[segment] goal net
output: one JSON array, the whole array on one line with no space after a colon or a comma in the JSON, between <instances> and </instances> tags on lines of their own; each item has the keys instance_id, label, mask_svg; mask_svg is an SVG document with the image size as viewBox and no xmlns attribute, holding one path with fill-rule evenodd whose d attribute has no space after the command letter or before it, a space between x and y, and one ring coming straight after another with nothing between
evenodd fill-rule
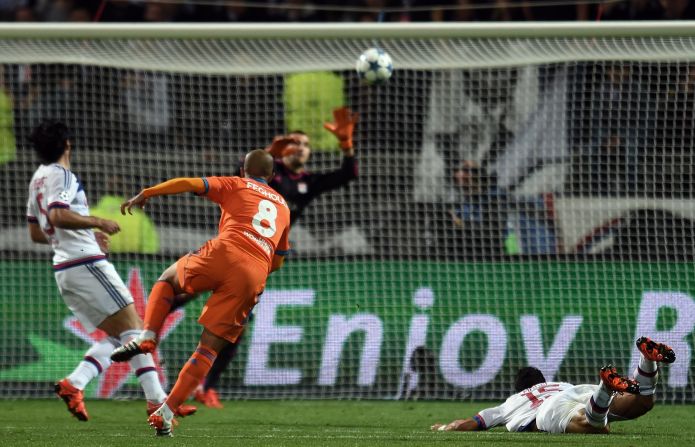
<instances>
[{"instance_id":1,"label":"goal net","mask_svg":"<svg viewBox=\"0 0 695 447\"><path fill-rule=\"evenodd\" d=\"M599 367L612 362L623 373L632 373L638 359L634 339L643 334L668 343L676 350L677 362L663 369L657 397L670 402L692 402L695 398L691 361L695 315L693 263L695 224L694 178L695 28L692 23L533 24L493 25L102 26L0 26L0 180L3 193L0 230L0 397L49 396L52 383L70 372L101 333L88 333L63 303L53 277L48 247L30 242L25 215L28 183L39 162L26 139L37 122L52 117L64 120L76 133L71 168L83 182L93 213L116 219L118 203L143 188L172 177L233 175L245 151L267 146L274 136L300 128L310 136L313 149L306 168L316 173L339 170L343 158L332 135L322 129L333 108L346 105L361 115L354 138L359 177L314 199L292 229L292 252L282 270L272 274L230 366L222 375L217 389L224 398L502 399L512 391L516 369L529 364L541 369L547 379L596 384ZM218 207L202 198L184 195L153 199L143 215L125 218L110 257L143 313L149 289L164 268L217 233ZM201 329L196 320L206 298L202 296L168 318L158 353L163 377L171 384L196 345ZM359 54L373 45L383 48L394 59L394 75L384 86L361 85L353 67ZM89 397L140 396L138 386L127 367L113 365L88 387Z\"/></svg>"}]
</instances>

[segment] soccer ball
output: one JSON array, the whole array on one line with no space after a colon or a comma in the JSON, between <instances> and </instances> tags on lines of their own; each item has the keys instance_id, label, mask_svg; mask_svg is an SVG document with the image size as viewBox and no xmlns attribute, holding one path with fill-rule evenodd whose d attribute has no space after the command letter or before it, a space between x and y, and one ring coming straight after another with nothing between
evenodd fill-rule
<instances>
[{"instance_id":1,"label":"soccer ball","mask_svg":"<svg viewBox=\"0 0 695 447\"><path fill-rule=\"evenodd\" d=\"M375 47L376 48L370 48L361 54L356 63L356 70L360 78L369 84L378 84L386 81L392 76L393 68L391 57L383 50Z\"/></svg>"}]
</instances>

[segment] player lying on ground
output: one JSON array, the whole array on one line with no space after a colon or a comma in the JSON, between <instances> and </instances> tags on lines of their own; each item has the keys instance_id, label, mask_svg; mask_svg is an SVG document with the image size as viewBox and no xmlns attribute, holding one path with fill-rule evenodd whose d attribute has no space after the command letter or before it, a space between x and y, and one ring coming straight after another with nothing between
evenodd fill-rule
<instances>
[{"instance_id":1,"label":"player lying on ground","mask_svg":"<svg viewBox=\"0 0 695 447\"><path fill-rule=\"evenodd\" d=\"M89 382L109 367L111 363L110 355L114 348L128 342L141 332L142 322L134 309L133 298L105 254L108 250L108 234L115 234L121 230L116 222L90 216L85 192L80 181L70 170L70 159L74 149L72 132L62 122L50 120L40 123L32 133L31 140L42 163L33 175L29 188L27 215L30 237L34 243L50 244L54 252L53 261L54 275L63 300L89 333L99 328L110 336L93 344L85 354L84 358L72 373L55 385L55 391L65 402L69 411L79 420L86 422L89 418L83 399L83 390ZM152 356L148 353L131 357L130 363L144 391L150 414L164 402L166 395L161 386ZM196 409L191 406L177 407L179 416L191 415ZM94 228L102 231L95 233Z\"/></svg>"},{"instance_id":2,"label":"player lying on ground","mask_svg":"<svg viewBox=\"0 0 695 447\"><path fill-rule=\"evenodd\" d=\"M612 365L600 369L600 385L573 385L562 382L547 382L540 371L531 367L524 368L518 373L515 388L518 393L510 397L500 406L483 410L471 418L454 421L448 424L434 424L431 429L437 431L467 431L484 430L504 424L509 432L542 431L554 433L609 433L608 422L635 419L645 414L653 408L655 397L655 388L658 377L658 363L673 363L676 357L673 350L665 344L655 342L646 337L640 337L636 343L641 355L639 364L634 373L634 379L620 376Z\"/></svg>"},{"instance_id":3,"label":"player lying on ground","mask_svg":"<svg viewBox=\"0 0 695 447\"><path fill-rule=\"evenodd\" d=\"M113 361L125 361L138 354L154 351L158 334L176 296L184 293L195 295L205 291L212 291L198 320L204 328L197 349L183 368L167 400L148 420L159 436L170 436L174 414L172 410L180 406L206 375L220 350L230 343L235 342L243 331L246 319L264 288L269 273L280 268L288 251L290 211L283 197L266 184L273 174L273 159L265 150L254 150L245 157L243 177L176 178L146 189L122 205L121 212L129 211L135 206L143 206L150 197L190 192L205 196L220 205L221 211L218 237L207 242L198 250L182 257L165 271L153 287L147 303L144 330L136 339L114 351L111 357Z\"/></svg>"}]
</instances>

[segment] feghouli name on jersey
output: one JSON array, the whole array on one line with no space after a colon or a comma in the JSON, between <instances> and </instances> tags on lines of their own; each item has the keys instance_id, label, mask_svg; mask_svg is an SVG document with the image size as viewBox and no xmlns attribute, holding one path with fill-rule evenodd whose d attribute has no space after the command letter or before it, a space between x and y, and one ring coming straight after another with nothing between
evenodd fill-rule
<instances>
[{"instance_id":1,"label":"feghouli name on jersey","mask_svg":"<svg viewBox=\"0 0 695 447\"><path fill-rule=\"evenodd\" d=\"M282 196L276 193L271 192L259 186L252 182L247 182L247 188L251 189L258 192L264 196L284 206L288 206Z\"/></svg>"}]
</instances>

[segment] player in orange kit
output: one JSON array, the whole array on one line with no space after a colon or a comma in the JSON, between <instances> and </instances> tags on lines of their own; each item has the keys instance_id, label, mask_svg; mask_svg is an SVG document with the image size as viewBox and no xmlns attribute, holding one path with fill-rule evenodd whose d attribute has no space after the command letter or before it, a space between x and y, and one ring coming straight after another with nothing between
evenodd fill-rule
<instances>
[{"instance_id":1,"label":"player in orange kit","mask_svg":"<svg viewBox=\"0 0 695 447\"><path fill-rule=\"evenodd\" d=\"M261 149L252 151L246 155L242 177L175 178L143 190L137 195L121 205L122 214L136 206L142 207L148 199L156 196L192 192L202 195L219 204L222 212L217 237L208 241L197 251L188 254L166 269L152 289L148 300L143 331L136 339L114 351L111 357L113 361L125 361L138 354L155 351L157 336L176 296L184 293L192 295L211 290L212 294L206 303L198 320L204 327L197 349L182 369L169 397L148 420L160 436L171 436L173 417L172 408L178 408L206 375L219 351L230 342L235 342L244 329L244 322L263 290L269 273L280 268L289 249L289 233L290 211L283 197L266 184L273 174L273 157Z\"/></svg>"}]
</instances>

